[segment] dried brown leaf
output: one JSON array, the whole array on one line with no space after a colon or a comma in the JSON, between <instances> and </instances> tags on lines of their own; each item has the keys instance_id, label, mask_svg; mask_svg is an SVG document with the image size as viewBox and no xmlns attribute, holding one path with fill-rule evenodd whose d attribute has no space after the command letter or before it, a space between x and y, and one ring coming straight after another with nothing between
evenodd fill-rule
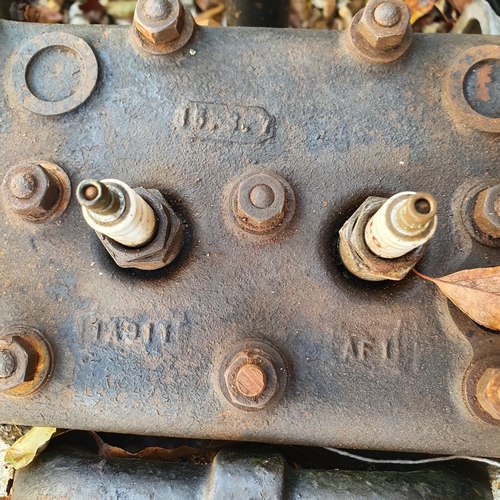
<instances>
[{"instance_id":1,"label":"dried brown leaf","mask_svg":"<svg viewBox=\"0 0 500 500\"><path fill-rule=\"evenodd\" d=\"M221 5L223 6L224 4L224 0L195 0L196 5L199 7L202 12L204 12L210 9L217 7Z\"/></svg>"},{"instance_id":2,"label":"dried brown leaf","mask_svg":"<svg viewBox=\"0 0 500 500\"><path fill-rule=\"evenodd\" d=\"M155 460L170 460L188 457L200 453L199 449L186 446L181 446L176 448L170 449L159 447L147 447L137 453L131 453L119 447L113 446L106 443L96 433L91 431L90 433L96 442L99 456L107 458L135 458Z\"/></svg>"},{"instance_id":3,"label":"dried brown leaf","mask_svg":"<svg viewBox=\"0 0 500 500\"><path fill-rule=\"evenodd\" d=\"M63 21L64 17L60 12L38 5L27 5L23 12L23 20L27 22L40 23L44 24L53 23L58 23Z\"/></svg>"},{"instance_id":4,"label":"dried brown leaf","mask_svg":"<svg viewBox=\"0 0 500 500\"><path fill-rule=\"evenodd\" d=\"M411 18L410 21L413 25L417 20L425 15L431 11L435 4L437 0L405 0L405 3L410 10L411 14Z\"/></svg>"},{"instance_id":5,"label":"dried brown leaf","mask_svg":"<svg viewBox=\"0 0 500 500\"><path fill-rule=\"evenodd\" d=\"M203 25L207 26L210 25L209 21L215 20L220 17L224 9L224 5L220 5L214 8L209 9L199 14L195 17L195 22L199 25Z\"/></svg>"},{"instance_id":6,"label":"dried brown leaf","mask_svg":"<svg viewBox=\"0 0 500 500\"><path fill-rule=\"evenodd\" d=\"M421 274L415 270L414 271L417 275L436 284L443 293L460 309L467 315L476 322L481 325L494 330L500 330L500 265L499 267L481 268L460 271L440 278L432 278Z\"/></svg>"}]
</instances>

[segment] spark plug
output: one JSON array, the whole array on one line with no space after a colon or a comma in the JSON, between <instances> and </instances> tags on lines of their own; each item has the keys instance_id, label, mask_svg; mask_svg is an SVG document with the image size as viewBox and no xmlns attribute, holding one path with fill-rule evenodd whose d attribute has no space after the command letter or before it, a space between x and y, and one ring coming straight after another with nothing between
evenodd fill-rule
<instances>
[{"instance_id":1,"label":"spark plug","mask_svg":"<svg viewBox=\"0 0 500 500\"><path fill-rule=\"evenodd\" d=\"M77 198L82 208L84 219L91 228L98 232L127 247L141 247L150 241L155 236L157 223L154 211L148 203L124 182L114 179L107 179L100 181L89 179L81 182L77 189Z\"/></svg>"},{"instance_id":2,"label":"spark plug","mask_svg":"<svg viewBox=\"0 0 500 500\"><path fill-rule=\"evenodd\" d=\"M388 199L371 218L366 225L364 236L366 244L371 251L380 258L391 259L400 257L429 241L435 232L437 224L437 201L431 194L422 192L401 192Z\"/></svg>"}]
</instances>

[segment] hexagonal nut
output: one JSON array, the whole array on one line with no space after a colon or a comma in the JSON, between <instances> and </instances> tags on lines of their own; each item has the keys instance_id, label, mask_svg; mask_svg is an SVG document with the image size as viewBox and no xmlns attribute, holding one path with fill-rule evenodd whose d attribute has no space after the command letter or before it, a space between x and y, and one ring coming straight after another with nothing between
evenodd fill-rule
<instances>
[{"instance_id":1,"label":"hexagonal nut","mask_svg":"<svg viewBox=\"0 0 500 500\"><path fill-rule=\"evenodd\" d=\"M366 226L371 218L384 203L387 198L368 197L361 205L352 216L348 219L339 232L339 249L342 260L345 266L351 273L360 278L369 281L376 281L389 280L398 281L404 278L417 263L423 255L425 249L425 245L418 247L412 251L398 258L392 259L382 259L373 254L366 244L364 235Z\"/></svg>"},{"instance_id":2,"label":"hexagonal nut","mask_svg":"<svg viewBox=\"0 0 500 500\"><path fill-rule=\"evenodd\" d=\"M235 196L235 214L242 227L261 233L270 231L277 227L284 219L286 210L287 190L279 176L266 173L259 173L251 175L243 180L236 189Z\"/></svg>"},{"instance_id":3,"label":"hexagonal nut","mask_svg":"<svg viewBox=\"0 0 500 500\"><path fill-rule=\"evenodd\" d=\"M386 3L386 0L376 0L368 2L362 13L358 28L360 33L369 45L378 50L385 51L391 50L401 44L410 25L410 13L408 8L402 0L390 0L390 3L396 6L399 10L400 16L399 21L392 26L381 26L375 20L375 11L378 6Z\"/></svg>"},{"instance_id":4,"label":"hexagonal nut","mask_svg":"<svg viewBox=\"0 0 500 500\"><path fill-rule=\"evenodd\" d=\"M155 270L166 266L174 260L182 248L183 242L183 225L171 207L163 196L158 190L152 189L137 188L133 190L142 197L154 210L158 224L156 233L153 239L144 246L137 248L126 247L120 244L99 232L97 234L105 248L118 266L124 268L134 268L144 270Z\"/></svg>"},{"instance_id":5,"label":"hexagonal nut","mask_svg":"<svg viewBox=\"0 0 500 500\"><path fill-rule=\"evenodd\" d=\"M495 185L480 192L474 207L474 220L481 231L492 238L500 238L500 185Z\"/></svg>"},{"instance_id":6,"label":"hexagonal nut","mask_svg":"<svg viewBox=\"0 0 500 500\"><path fill-rule=\"evenodd\" d=\"M272 358L263 351L256 349L247 349L237 354L228 365L224 373L224 378L230 400L234 405L243 409L261 409L273 398L278 391L280 384L278 374L274 365ZM241 393L238 388L237 377L241 369L250 364L259 368L263 373L263 378L265 387L260 390L258 394L253 397L249 397Z\"/></svg>"},{"instance_id":7,"label":"hexagonal nut","mask_svg":"<svg viewBox=\"0 0 500 500\"><path fill-rule=\"evenodd\" d=\"M2 186L2 197L8 208L15 212L24 219L31 221L36 221L46 218L58 203L61 196L61 187L59 181L53 174L38 163L24 163L10 168L6 174Z\"/></svg>"},{"instance_id":8,"label":"hexagonal nut","mask_svg":"<svg viewBox=\"0 0 500 500\"><path fill-rule=\"evenodd\" d=\"M148 40L153 43L158 43L169 42L180 37L183 27L183 21L184 9L180 0L139 0L136 5L134 16L134 24L137 30Z\"/></svg>"},{"instance_id":9,"label":"hexagonal nut","mask_svg":"<svg viewBox=\"0 0 500 500\"><path fill-rule=\"evenodd\" d=\"M6 350L11 354L14 361L14 370L12 374L5 378L0 378L0 391L4 391L13 389L29 379L30 367L30 354L16 337L6 340L0 340L0 350Z\"/></svg>"},{"instance_id":10,"label":"hexagonal nut","mask_svg":"<svg viewBox=\"0 0 500 500\"><path fill-rule=\"evenodd\" d=\"M492 418L500 420L500 368L487 368L477 382L476 394L479 404Z\"/></svg>"}]
</instances>

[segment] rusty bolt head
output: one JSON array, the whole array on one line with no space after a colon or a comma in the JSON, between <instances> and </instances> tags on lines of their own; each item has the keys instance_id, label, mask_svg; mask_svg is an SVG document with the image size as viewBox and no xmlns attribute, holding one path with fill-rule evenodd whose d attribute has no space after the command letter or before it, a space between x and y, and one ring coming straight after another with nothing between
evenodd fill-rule
<instances>
[{"instance_id":1,"label":"rusty bolt head","mask_svg":"<svg viewBox=\"0 0 500 500\"><path fill-rule=\"evenodd\" d=\"M250 176L242 181L237 190L236 197L236 216L243 222L244 226L248 227L257 232L263 233L270 231L279 225L282 221L285 215L287 194L284 186L275 176L265 173L258 173Z\"/></svg>"},{"instance_id":2,"label":"rusty bolt head","mask_svg":"<svg viewBox=\"0 0 500 500\"><path fill-rule=\"evenodd\" d=\"M183 26L184 14L183 6L179 0L139 0L136 6L134 17L134 24L137 30L148 40L153 44L158 43L170 42L180 37Z\"/></svg>"},{"instance_id":3,"label":"rusty bolt head","mask_svg":"<svg viewBox=\"0 0 500 500\"><path fill-rule=\"evenodd\" d=\"M376 197L368 197L361 205L352 216L348 219L339 232L339 249L342 260L345 266L351 273L360 278L369 281L391 280L395 281L403 279L416 264L423 255L425 245L420 246L408 253L400 257L391 259L380 258L371 252L365 241L365 228L371 218L387 199Z\"/></svg>"},{"instance_id":4,"label":"rusty bolt head","mask_svg":"<svg viewBox=\"0 0 500 500\"><path fill-rule=\"evenodd\" d=\"M257 410L262 409L268 405L272 399L277 399L278 394L283 394L286 383L286 371L284 362L277 352L270 346L258 342L253 346L248 346L242 350L233 352L222 365L221 378L222 390L227 399L236 407L246 410Z\"/></svg>"},{"instance_id":5,"label":"rusty bolt head","mask_svg":"<svg viewBox=\"0 0 500 500\"><path fill-rule=\"evenodd\" d=\"M369 45L375 49L383 51L388 51L395 48L401 44L410 25L410 14L408 9L402 0L370 0L364 9L359 22L359 32Z\"/></svg>"},{"instance_id":6,"label":"rusty bolt head","mask_svg":"<svg viewBox=\"0 0 500 500\"><path fill-rule=\"evenodd\" d=\"M5 341L0 341L0 391L3 391L15 388L27 380L31 365L33 361L33 357L23 344L21 339L15 337Z\"/></svg>"},{"instance_id":7,"label":"rusty bolt head","mask_svg":"<svg viewBox=\"0 0 500 500\"><path fill-rule=\"evenodd\" d=\"M25 220L34 221L42 220L50 215L56 205L58 204L61 197L61 186L58 179L39 164L30 163L15 166L8 170L2 185L2 195L7 207L16 213Z\"/></svg>"},{"instance_id":8,"label":"rusty bolt head","mask_svg":"<svg viewBox=\"0 0 500 500\"><path fill-rule=\"evenodd\" d=\"M493 238L500 238L500 185L496 185L483 190L479 195L476 202L474 210L474 219L477 225L482 232Z\"/></svg>"},{"instance_id":9,"label":"rusty bolt head","mask_svg":"<svg viewBox=\"0 0 500 500\"><path fill-rule=\"evenodd\" d=\"M10 350L6 349L2 349L0 352L0 379L5 379L10 377L13 375L17 365L15 359Z\"/></svg>"},{"instance_id":10,"label":"rusty bolt head","mask_svg":"<svg viewBox=\"0 0 500 500\"><path fill-rule=\"evenodd\" d=\"M266 388L267 377L264 370L257 364L250 363L241 367L236 374L234 380L236 389L239 393L248 398L254 398L260 396Z\"/></svg>"},{"instance_id":11,"label":"rusty bolt head","mask_svg":"<svg viewBox=\"0 0 500 500\"><path fill-rule=\"evenodd\" d=\"M500 420L500 368L487 368L479 380L476 389L476 394L478 401L483 409L493 418Z\"/></svg>"},{"instance_id":12,"label":"rusty bolt head","mask_svg":"<svg viewBox=\"0 0 500 500\"><path fill-rule=\"evenodd\" d=\"M379 26L386 27L391 27L395 25L400 21L401 17L401 13L399 8L393 3L389 1L380 4L375 8L374 13L374 18L376 22Z\"/></svg>"}]
</instances>

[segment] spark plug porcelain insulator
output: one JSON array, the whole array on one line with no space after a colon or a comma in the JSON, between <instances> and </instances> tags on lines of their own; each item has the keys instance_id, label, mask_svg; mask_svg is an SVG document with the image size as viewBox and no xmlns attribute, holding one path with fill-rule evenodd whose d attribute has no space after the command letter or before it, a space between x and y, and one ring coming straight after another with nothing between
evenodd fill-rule
<instances>
[{"instance_id":1,"label":"spark plug porcelain insulator","mask_svg":"<svg viewBox=\"0 0 500 500\"><path fill-rule=\"evenodd\" d=\"M156 233L157 223L154 211L146 201L124 182L114 179L106 179L101 181L91 180L85 180L80 183L77 189L77 197L82 209L85 220L92 229L107 236L117 242L128 247L141 247L150 241Z\"/></svg>"},{"instance_id":2,"label":"spark plug porcelain insulator","mask_svg":"<svg viewBox=\"0 0 500 500\"><path fill-rule=\"evenodd\" d=\"M380 258L391 259L400 257L429 241L435 232L437 224L437 201L432 195L422 192L401 192L388 199L368 222L365 229L365 241L369 249Z\"/></svg>"}]
</instances>

